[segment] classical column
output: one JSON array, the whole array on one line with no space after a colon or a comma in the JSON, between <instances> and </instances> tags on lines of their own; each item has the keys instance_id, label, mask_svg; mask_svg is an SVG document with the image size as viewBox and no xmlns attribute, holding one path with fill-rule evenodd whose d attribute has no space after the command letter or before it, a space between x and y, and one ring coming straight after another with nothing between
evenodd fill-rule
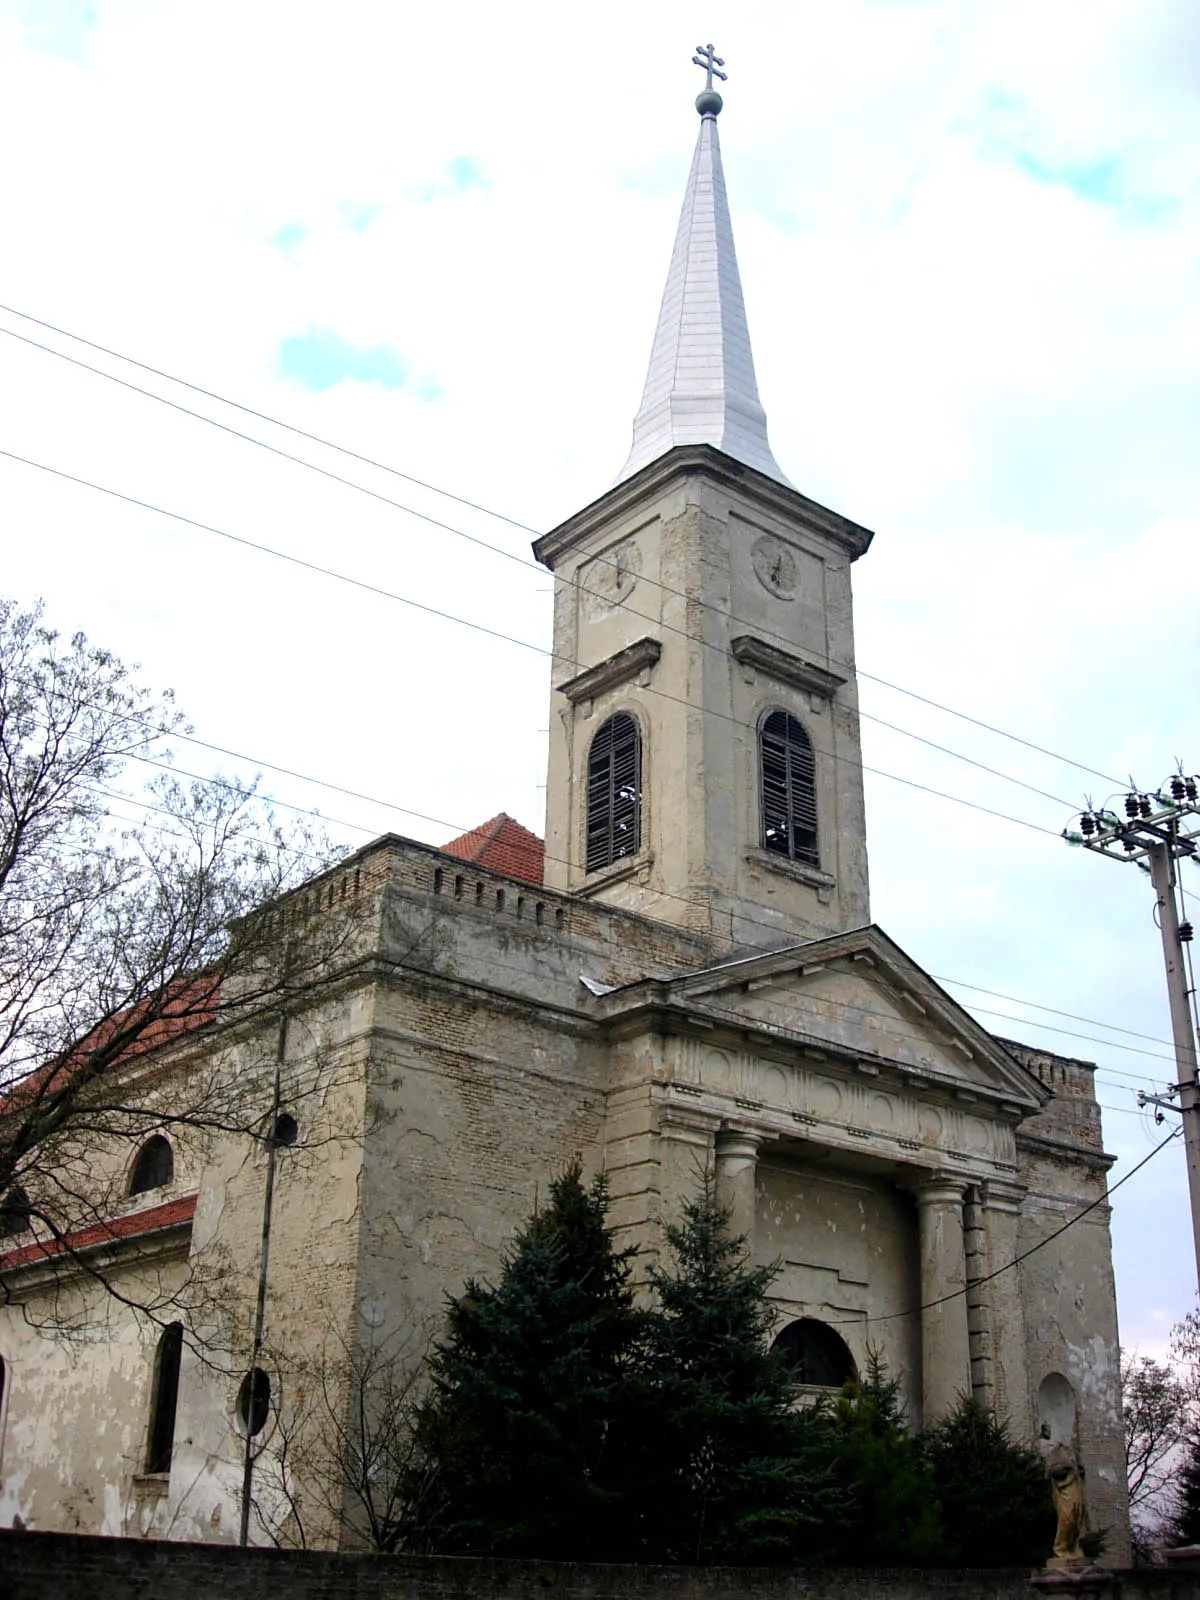
<instances>
[{"instance_id":1,"label":"classical column","mask_svg":"<svg viewBox=\"0 0 1200 1600\"><path fill-rule=\"evenodd\" d=\"M715 1145L715 1186L718 1202L729 1209L731 1234L745 1237L747 1255L753 1258L755 1225L755 1179L758 1149L763 1140L762 1134L726 1128L717 1133Z\"/></svg>"},{"instance_id":2,"label":"classical column","mask_svg":"<svg viewBox=\"0 0 1200 1600\"><path fill-rule=\"evenodd\" d=\"M960 1394L971 1394L971 1377L963 1219L965 1180L938 1176L918 1186L916 1193L919 1211L919 1226L923 1399L923 1419L926 1426L951 1412Z\"/></svg>"}]
</instances>

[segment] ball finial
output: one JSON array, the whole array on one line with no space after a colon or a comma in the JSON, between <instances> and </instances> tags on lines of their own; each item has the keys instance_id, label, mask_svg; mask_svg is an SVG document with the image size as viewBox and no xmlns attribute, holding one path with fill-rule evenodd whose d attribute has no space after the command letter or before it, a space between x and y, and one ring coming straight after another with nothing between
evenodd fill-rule
<instances>
[{"instance_id":1,"label":"ball finial","mask_svg":"<svg viewBox=\"0 0 1200 1600\"><path fill-rule=\"evenodd\" d=\"M713 83L714 77L726 82L727 74L721 70L724 64L723 59L717 56L713 44L697 46L697 53L693 57L693 63L706 69L706 88L696 97L696 108L701 117L718 116L723 106L722 96L715 90Z\"/></svg>"}]
</instances>

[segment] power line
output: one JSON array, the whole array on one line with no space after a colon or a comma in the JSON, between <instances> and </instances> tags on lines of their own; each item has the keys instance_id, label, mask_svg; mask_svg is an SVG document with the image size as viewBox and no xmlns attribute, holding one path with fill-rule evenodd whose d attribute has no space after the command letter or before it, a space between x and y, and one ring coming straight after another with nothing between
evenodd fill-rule
<instances>
[{"instance_id":1,"label":"power line","mask_svg":"<svg viewBox=\"0 0 1200 1600\"><path fill-rule=\"evenodd\" d=\"M1 333L162 404L182 414L209 425L358 492L537 573L543 570L540 565L356 482L155 393L1 326ZM1051 801L1069 811L1074 809L1073 803L992 766L858 708L860 717ZM655 625L726 657L729 653L721 644L672 624L660 616ZM610 603L639 617L646 615L619 599L603 596ZM561 579L580 594L597 594L577 579ZM682 599L684 593L647 576L646 582ZM785 645L791 642L784 636L764 628L767 637ZM615 565L602 555L595 558L600 565ZM700 602L701 609L724 612L708 603Z\"/></svg>"},{"instance_id":2,"label":"power line","mask_svg":"<svg viewBox=\"0 0 1200 1600\"><path fill-rule=\"evenodd\" d=\"M125 719L146 728L152 733L185 742L248 764L294 778L298 781L350 797L381 808L419 819L459 834L468 831L463 824L450 821L289 768L283 767L178 730L157 727L150 718L133 715ZM1063 1034L1067 1036L1169 1062L1171 1057L1090 1034L1082 1034L1030 1019L1024 1019L972 1004L967 1009L1015 1023ZM215 777L178 768L173 762L159 760L130 751L126 753L127 758L191 780L218 786L239 794L246 792L244 786ZM375 829L343 819L324 816L320 813L271 796L263 796L264 803L277 805L291 811L371 836L375 834ZM1097 1026L1114 1027L1096 1019L1065 1012L961 982L964 987ZM851 1002L822 1000L822 1004L833 1004L890 1022L896 1020L887 1014ZM751 926L775 929L773 925L743 913L732 913L738 920ZM1134 1080L1157 1083L1161 1078L1145 1074L1121 1073L1119 1069L1105 1068L1110 1071ZM898 1038L921 1039L921 1034L892 1027L888 1031ZM1113 1027L1117 1031L1153 1042L1167 1043L1151 1036ZM660 897L691 905L686 897L663 890ZM675 926L644 912L639 914L666 927ZM579 864L548 855L549 860L571 867ZM120 799L141 805L147 804L122 795ZM954 982L958 980L942 979L933 975L936 982ZM164 808L146 806L160 811Z\"/></svg>"},{"instance_id":3,"label":"power line","mask_svg":"<svg viewBox=\"0 0 1200 1600\"><path fill-rule=\"evenodd\" d=\"M7 450L0 450L1 456L67 481L224 539L228 541L373 594L553 660L554 650L452 614L385 588L179 513ZM866 764L848 755L817 749L817 753L829 760L840 762L909 787L1045 835L1059 843L1061 834L1057 831L939 789ZM696 709L689 701L649 685L644 691L692 710ZM738 717L707 707L704 713L743 727ZM567 664L584 670L586 664L568 660Z\"/></svg>"},{"instance_id":4,"label":"power line","mask_svg":"<svg viewBox=\"0 0 1200 1600\"><path fill-rule=\"evenodd\" d=\"M362 825L348 822L343 819L321 818L319 813L309 811L273 797L259 796L246 790L244 785L230 782L213 776L188 772L177 768L173 764L140 756L130 752L127 758L203 783L223 788L249 799L260 799L264 805L278 805L297 812L301 815L335 822L339 825L367 834L372 834L373 830ZM879 1019L894 1025L880 1031L898 1039L924 1042L923 1036L911 1030L899 1029L894 1026L895 1018L888 1013L880 1012L871 1007L854 1002L826 997L816 997L816 1004L845 1012L851 1012ZM100 789L95 792L145 810L168 816L174 815L166 808L121 792ZM293 855L320 863L320 870L336 870L337 863L331 863L315 852L302 850L283 844L281 848ZM1139 1112L1127 1107L1115 1106L1096 1100L1096 1104L1103 1110L1118 1114L1140 1116ZM494 958L489 963L489 969L500 969L523 973L525 969ZM175 830L164 828L160 825L149 830L160 835L174 838L187 837ZM745 1021L739 1014L708 1006L707 1010L716 1012L732 1021ZM644 913L638 913L661 926L673 929L673 925ZM1134 1074L1119 1074L1152 1082L1160 1081L1146 1075ZM1085 1035L1073 1035L1074 1037L1093 1038L1093 1042L1107 1045L1109 1041ZM104 814L132 823L134 819L123 817L109 811ZM303 774L293 774L303 781L321 783ZM385 805L390 803L376 801L368 796L360 796L371 803ZM683 903L687 903L682 896L667 895L664 897L678 899ZM223 747L205 744L205 748L218 749ZM576 947L580 954L591 953L583 951L582 947ZM237 759L247 760L252 759L238 755ZM450 827L455 825L442 822L442 826ZM1045 1027L1047 1025L1034 1023L1033 1026ZM469 867L472 863L464 862L464 867ZM192 741L203 745L203 741ZM535 891L537 886L529 885ZM995 1015L1007 1015L999 1013L991 1013ZM352 794L356 791L344 791ZM146 719L129 719L141 721Z\"/></svg>"},{"instance_id":5,"label":"power line","mask_svg":"<svg viewBox=\"0 0 1200 1600\"><path fill-rule=\"evenodd\" d=\"M889 1014L855 1002L824 997L818 997L817 1004L835 1008L844 1012L852 1012L890 1023L890 1027L879 1031L898 1039L909 1041L924 1042L924 1036L913 1030L894 1027L895 1018ZM130 753L128 759L206 784L210 784L240 794L245 792L243 786L216 777L192 772L179 768L173 764ZM364 825L350 822L344 819L325 817L321 813L303 808L273 796L262 796L263 804L276 805L300 815L335 824L374 837L374 830ZM339 790L344 793L354 795L372 804L399 811L406 815L417 816L447 828L456 829L461 833L468 831L459 825L429 817L425 814L412 811L406 808L349 790ZM1070 1033L1069 1036L1113 1048L1128 1050L1157 1059L1171 1061L1171 1057L1159 1056L1153 1052L1140 1050L1092 1035ZM1133 1080L1157 1083L1162 1079L1150 1075L1124 1072L1114 1068L1101 1069ZM123 794L114 796L123 802L134 804L149 810L159 811L171 815L164 809ZM675 925L644 911L636 914L660 926L674 930ZM1023 1019L1013 1018L1006 1013L992 1012L972 1006L971 1010L981 1010L983 1014L1000 1017L1021 1024ZM1027 1025L1049 1031L1066 1033L1067 1030L1056 1029L1049 1025L1029 1019ZM684 896L661 891L662 898L673 899L682 904L691 904ZM771 926L751 917L739 914L739 920L757 926ZM321 785L323 781L298 773L291 773L301 781ZM1135 1115L1139 1114L1126 1108L1102 1105L1102 1109ZM492 960L491 965L514 971L524 970L507 963ZM314 853L294 850L291 852L318 862L321 858ZM238 755L234 752L224 751L237 759L249 761L253 758ZM205 744L205 748L219 750L223 747ZM190 741L203 745L203 741ZM727 1013L732 1020L735 1014ZM326 785L332 789L339 786ZM464 863L468 868L472 863ZM537 885L529 885L536 890ZM1117 1083L1113 1087L1123 1087ZM160 832L169 832L160 828ZM552 861L557 858L549 857Z\"/></svg>"},{"instance_id":6,"label":"power line","mask_svg":"<svg viewBox=\"0 0 1200 1600\"><path fill-rule=\"evenodd\" d=\"M406 481L535 536L538 529L394 467L224 396L11 307L0 303L0 309L50 331L242 412ZM243 433L199 412L190 409L90 364L5 328L0 328L0 332L26 344L122 386L279 456L417 517L443 530L535 571L542 571L538 564L505 549L404 505L302 458L281 450L254 436ZM1121 781L1045 747L874 674L858 669L857 675L1012 742L1120 786ZM862 711L863 716L906 736L928 743L932 742ZM693 598L661 581L646 577L647 583L679 598ZM983 767L988 771L1028 789L1032 786L995 769ZM958 752L934 745L956 758L983 766ZM784 644L789 642L784 636L766 630L769 636ZM702 601L702 607L724 613L720 609ZM1056 796L1045 796L1063 804ZM852 663L840 663L853 670ZM733 622L745 620L730 616ZM603 555L596 560L606 562Z\"/></svg>"},{"instance_id":7,"label":"power line","mask_svg":"<svg viewBox=\"0 0 1200 1600\"><path fill-rule=\"evenodd\" d=\"M1160 1037L1139 1032L1093 1018L1065 1011L1040 1003L985 988L981 986L941 975L929 974L937 982L983 994L1042 1011L1071 1020L1084 1022L1151 1042L1170 1046L1171 1042Z\"/></svg>"}]
</instances>

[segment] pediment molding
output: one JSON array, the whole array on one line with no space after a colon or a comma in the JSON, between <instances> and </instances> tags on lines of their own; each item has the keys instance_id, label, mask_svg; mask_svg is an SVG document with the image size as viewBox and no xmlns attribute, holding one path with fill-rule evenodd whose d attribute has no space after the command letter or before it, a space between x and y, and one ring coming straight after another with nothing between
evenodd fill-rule
<instances>
[{"instance_id":1,"label":"pediment molding","mask_svg":"<svg viewBox=\"0 0 1200 1600\"><path fill-rule=\"evenodd\" d=\"M1039 1111L1050 1095L1043 1085L877 928L869 927L812 943L739 960L671 979L651 980L614 991L601 1004L602 1026L612 1035L649 1031L698 1036L732 1035L769 1058L813 1061L851 1081L878 1080L881 1086L942 1103L976 1108L984 1115L1014 1124ZM830 1029L804 1024L804 981L825 972L861 974L867 986L913 1019L913 1026L936 1043L945 1064L907 1059L862 1041L833 1038ZM791 988L797 995L794 1021L753 1014L746 1006L746 998L766 990ZM817 1006L833 1007L842 1002L817 999ZM848 1002L850 1011L867 1009Z\"/></svg>"}]
</instances>

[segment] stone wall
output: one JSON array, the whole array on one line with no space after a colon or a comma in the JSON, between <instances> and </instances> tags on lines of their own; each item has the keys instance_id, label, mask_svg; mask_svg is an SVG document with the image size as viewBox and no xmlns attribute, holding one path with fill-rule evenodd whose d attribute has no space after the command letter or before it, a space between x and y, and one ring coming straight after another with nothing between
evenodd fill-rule
<instances>
[{"instance_id":1,"label":"stone wall","mask_svg":"<svg viewBox=\"0 0 1200 1600\"><path fill-rule=\"evenodd\" d=\"M561 1600L1033 1600L1026 1569L960 1571L670 1568L457 1559L354 1556L119 1539L0 1530L0 1589L9 1600L195 1600L260 1600L277 1593L291 1600ZM1151 1569L1117 1575L1107 1594L1113 1600L1199 1600L1197 1574Z\"/></svg>"}]
</instances>

